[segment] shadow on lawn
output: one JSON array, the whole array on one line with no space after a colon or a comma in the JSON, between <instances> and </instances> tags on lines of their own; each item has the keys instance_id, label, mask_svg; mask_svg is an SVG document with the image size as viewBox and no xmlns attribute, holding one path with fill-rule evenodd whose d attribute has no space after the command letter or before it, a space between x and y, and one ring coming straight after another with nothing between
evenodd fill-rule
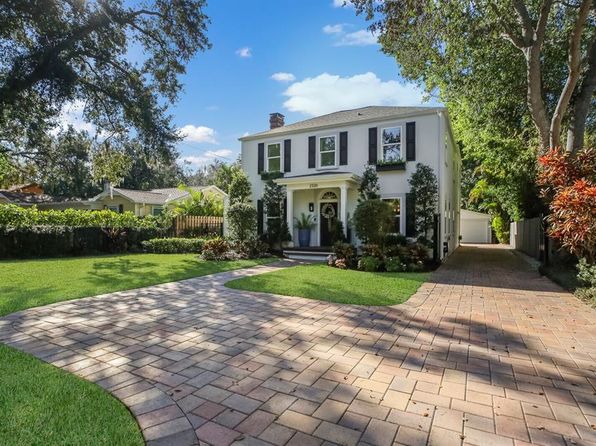
<instances>
[{"instance_id":1,"label":"shadow on lawn","mask_svg":"<svg viewBox=\"0 0 596 446\"><path fill-rule=\"evenodd\" d=\"M596 313L560 294L560 289L509 257L510 252L463 248L438 270L411 301L395 307L362 307L267 295L251 295L222 286L227 281L248 275L246 271L234 271L146 289L119 293L100 299L75 300L51 309L31 309L13 321L17 333L4 335L5 343L16 339L18 347L35 353L52 338L71 340L60 350L95 357L92 352L103 349L120 358L129 371L151 381L175 399L189 390L201 396L201 388L210 385L250 395L255 387L262 386L318 403L332 392L329 383L317 382L307 386L291 380L308 366L326 370L333 366L349 377L351 365L358 367L359 376L369 377L379 363L441 377L447 371L467 372L468 380L530 393L548 407L544 392L572 393L575 400L596 406L595 390L589 379L596 383L595 348L590 340L596 337ZM334 389L350 394L350 389L370 393L370 402L378 404L380 395L343 383ZM49 338L22 342L22 333L38 336L50 324ZM445 287L444 293L424 297L435 285ZM86 378L98 381L108 374L99 370ZM570 330L567 324L574 324L573 332L558 337L558 330ZM107 280L113 274L99 271L101 280ZM515 293L521 289L537 293ZM522 306L521 314L511 310Z\"/></svg>"}]
</instances>

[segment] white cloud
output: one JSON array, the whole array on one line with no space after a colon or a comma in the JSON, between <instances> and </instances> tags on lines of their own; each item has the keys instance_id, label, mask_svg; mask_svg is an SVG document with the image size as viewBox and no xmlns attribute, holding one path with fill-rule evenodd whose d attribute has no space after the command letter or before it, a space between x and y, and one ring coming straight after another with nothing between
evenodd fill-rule
<instances>
[{"instance_id":1,"label":"white cloud","mask_svg":"<svg viewBox=\"0 0 596 446\"><path fill-rule=\"evenodd\" d=\"M195 126L190 124L184 126L178 130L179 135L184 138L185 141L189 141L199 143L206 143L217 144L216 137L216 133L214 129L204 126Z\"/></svg>"},{"instance_id":2,"label":"white cloud","mask_svg":"<svg viewBox=\"0 0 596 446\"><path fill-rule=\"evenodd\" d=\"M179 161L185 162L191 165L195 168L202 167L211 162L215 159L219 159L223 158L229 161L234 153L231 149L221 149L217 150L209 150L203 153L196 155L189 155L181 157Z\"/></svg>"},{"instance_id":3,"label":"white cloud","mask_svg":"<svg viewBox=\"0 0 596 446\"><path fill-rule=\"evenodd\" d=\"M52 130L51 134L56 135L65 130L71 125L76 131L87 131L91 136L95 136L97 132L96 126L84 120L83 114L85 107L85 102L83 101L77 100L64 106L58 118L58 126Z\"/></svg>"},{"instance_id":4,"label":"white cloud","mask_svg":"<svg viewBox=\"0 0 596 446\"><path fill-rule=\"evenodd\" d=\"M345 7L352 7L353 5L351 1L349 0L333 0L333 7L337 7L336 8L347 6Z\"/></svg>"},{"instance_id":5,"label":"white cloud","mask_svg":"<svg viewBox=\"0 0 596 446\"><path fill-rule=\"evenodd\" d=\"M293 73L281 72L277 72L272 75L271 78L272 79L279 82L291 82L295 80L296 78Z\"/></svg>"},{"instance_id":6,"label":"white cloud","mask_svg":"<svg viewBox=\"0 0 596 446\"><path fill-rule=\"evenodd\" d=\"M343 32L343 25L341 24L337 24L333 25L325 25L322 29L325 34L338 34Z\"/></svg>"},{"instance_id":7,"label":"white cloud","mask_svg":"<svg viewBox=\"0 0 596 446\"><path fill-rule=\"evenodd\" d=\"M410 84L402 84L395 80L381 81L373 71L348 77L343 77L326 73L294 83L288 87L284 93L288 98L284 103L284 107L290 111L302 113L308 115L315 116L342 110L356 108L371 105L420 105L423 101L423 92L418 88Z\"/></svg>"},{"instance_id":8,"label":"white cloud","mask_svg":"<svg viewBox=\"0 0 596 446\"><path fill-rule=\"evenodd\" d=\"M237 55L242 58L248 58L252 57L252 51L250 47L242 47L244 48L239 48L236 52Z\"/></svg>"},{"instance_id":9,"label":"white cloud","mask_svg":"<svg viewBox=\"0 0 596 446\"><path fill-rule=\"evenodd\" d=\"M340 40L335 43L335 46L359 46L378 45L378 36L367 30L363 29L354 32L343 34Z\"/></svg>"}]
</instances>

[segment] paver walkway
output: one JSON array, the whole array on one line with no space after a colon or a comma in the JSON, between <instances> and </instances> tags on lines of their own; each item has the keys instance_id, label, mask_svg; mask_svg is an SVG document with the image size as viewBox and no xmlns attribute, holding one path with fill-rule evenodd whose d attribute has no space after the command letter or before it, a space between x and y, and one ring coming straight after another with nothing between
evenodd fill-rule
<instances>
[{"instance_id":1,"label":"paver walkway","mask_svg":"<svg viewBox=\"0 0 596 446\"><path fill-rule=\"evenodd\" d=\"M234 444L316 445L320 444L423 445L523 445L527 443L550 445L596 445L596 313L529 268L506 248L469 246L460 248L406 304L393 307L360 307L230 290L222 285L231 278L274 270L269 265L92 298L88 298L20 312L0 320L0 340L101 385L123 401L135 414L149 445Z\"/></svg>"}]
</instances>

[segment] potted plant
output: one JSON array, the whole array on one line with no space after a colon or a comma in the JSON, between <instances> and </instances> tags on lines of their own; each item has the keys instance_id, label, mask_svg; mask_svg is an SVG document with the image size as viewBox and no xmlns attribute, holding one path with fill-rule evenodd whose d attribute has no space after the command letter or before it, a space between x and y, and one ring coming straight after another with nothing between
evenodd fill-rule
<instances>
[{"instance_id":1,"label":"potted plant","mask_svg":"<svg viewBox=\"0 0 596 446\"><path fill-rule=\"evenodd\" d=\"M299 235L299 247L306 247L310 246L310 240L311 230L315 225L311 214L301 213L300 218L296 218L296 224L298 229Z\"/></svg>"}]
</instances>

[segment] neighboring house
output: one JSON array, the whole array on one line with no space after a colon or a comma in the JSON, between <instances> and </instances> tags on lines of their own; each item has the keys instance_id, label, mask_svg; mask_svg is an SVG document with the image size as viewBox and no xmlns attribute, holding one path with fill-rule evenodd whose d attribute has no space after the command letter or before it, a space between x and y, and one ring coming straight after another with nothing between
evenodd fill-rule
<instances>
[{"instance_id":1,"label":"neighboring house","mask_svg":"<svg viewBox=\"0 0 596 446\"><path fill-rule=\"evenodd\" d=\"M84 209L88 208L87 202L82 200L65 197L57 197L45 194L43 189L38 183L29 183L31 184L18 185L5 189L0 190L0 204L13 204L24 207L28 207L34 205L40 209L64 209L69 208Z\"/></svg>"},{"instance_id":2,"label":"neighboring house","mask_svg":"<svg viewBox=\"0 0 596 446\"><path fill-rule=\"evenodd\" d=\"M460 215L461 239L462 243L491 243L492 239L491 222L492 217L488 214L462 209L461 208Z\"/></svg>"},{"instance_id":3,"label":"neighboring house","mask_svg":"<svg viewBox=\"0 0 596 446\"><path fill-rule=\"evenodd\" d=\"M91 208L96 209L109 209L118 212L124 212L128 211L133 212L136 216L159 215L165 210L173 207L176 203L189 198L190 194L186 191L178 188L172 188L154 189L146 191L112 187L108 184L101 193L89 200ZM196 191L201 191L206 194L211 194L219 197L223 200L224 204L227 203L227 194L216 186L207 186L203 187L191 187Z\"/></svg>"},{"instance_id":4,"label":"neighboring house","mask_svg":"<svg viewBox=\"0 0 596 446\"><path fill-rule=\"evenodd\" d=\"M266 225L267 217L263 211L262 195L266 179L276 177L275 182L287 187L286 218L293 241L298 239L293 219L302 213L311 214L317 222L311 233L311 246L326 247L331 244L330 223L333 213L348 229L350 219L358 202L358 189L360 178L366 164L375 165L378 172L381 198L392 203L395 215L395 231L415 238L414 204L408 181L418 162L434 168L439 184L438 209L439 240L437 256L441 259L456 248L459 242L460 176L461 164L459 150L454 142L446 109L441 107L405 107L372 106L337 112L284 126L284 116L278 113L270 114L270 130L240 138L242 145L242 166L251 181L254 201L258 211L258 228L261 233ZM358 243L352 230L351 243Z\"/></svg>"}]
</instances>

